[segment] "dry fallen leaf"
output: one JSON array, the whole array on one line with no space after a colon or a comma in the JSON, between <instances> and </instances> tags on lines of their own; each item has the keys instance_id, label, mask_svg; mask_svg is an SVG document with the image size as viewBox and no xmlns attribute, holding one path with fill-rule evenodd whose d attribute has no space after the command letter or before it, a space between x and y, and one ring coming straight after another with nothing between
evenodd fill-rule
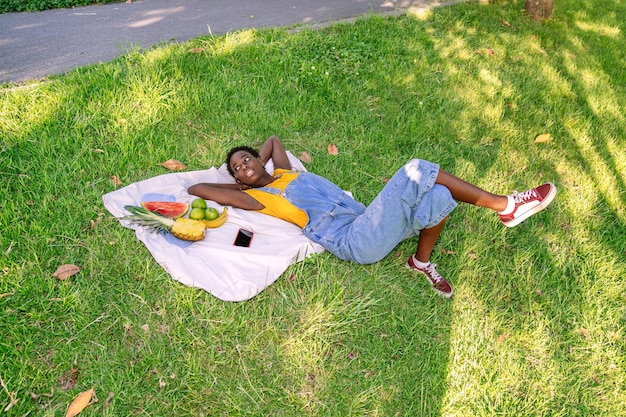
<instances>
[{"instance_id":1,"label":"dry fallen leaf","mask_svg":"<svg viewBox=\"0 0 626 417\"><path fill-rule=\"evenodd\" d=\"M497 346L500 346L508 336L505 332L498 337L497 342L496 341Z\"/></svg>"},{"instance_id":2,"label":"dry fallen leaf","mask_svg":"<svg viewBox=\"0 0 626 417\"><path fill-rule=\"evenodd\" d=\"M78 266L71 264L65 264L60 266L59 266L53 275L59 280L63 280L76 274L81 270Z\"/></svg>"},{"instance_id":3,"label":"dry fallen leaf","mask_svg":"<svg viewBox=\"0 0 626 417\"><path fill-rule=\"evenodd\" d=\"M328 153L331 155L337 156L338 154L338 149L334 144L330 143L328 146Z\"/></svg>"},{"instance_id":4,"label":"dry fallen leaf","mask_svg":"<svg viewBox=\"0 0 626 417\"><path fill-rule=\"evenodd\" d=\"M189 53L200 53L205 51L206 49L202 47L196 47L198 48L193 48L189 50Z\"/></svg>"},{"instance_id":5,"label":"dry fallen leaf","mask_svg":"<svg viewBox=\"0 0 626 417\"><path fill-rule=\"evenodd\" d=\"M582 328L581 326L580 331L585 337L585 338L589 339L590 335L588 330L584 328Z\"/></svg>"},{"instance_id":6,"label":"dry fallen leaf","mask_svg":"<svg viewBox=\"0 0 626 417\"><path fill-rule=\"evenodd\" d=\"M441 249L441 252L447 255L456 255L457 252L444 249Z\"/></svg>"},{"instance_id":7,"label":"dry fallen leaf","mask_svg":"<svg viewBox=\"0 0 626 417\"><path fill-rule=\"evenodd\" d=\"M171 170L175 171L182 170L186 169L186 166L179 161L174 159L171 159L161 164L160 165Z\"/></svg>"},{"instance_id":8,"label":"dry fallen leaf","mask_svg":"<svg viewBox=\"0 0 626 417\"><path fill-rule=\"evenodd\" d=\"M110 404L111 401L114 396L114 392L110 392L102 407L103 409L107 408Z\"/></svg>"},{"instance_id":9,"label":"dry fallen leaf","mask_svg":"<svg viewBox=\"0 0 626 417\"><path fill-rule=\"evenodd\" d=\"M113 175L112 174L111 179L113 183L116 187L122 185L122 181L115 175Z\"/></svg>"},{"instance_id":10,"label":"dry fallen leaf","mask_svg":"<svg viewBox=\"0 0 626 417\"><path fill-rule=\"evenodd\" d=\"M477 255L473 252L469 252L468 255L469 258L472 259L476 260L477 259Z\"/></svg>"},{"instance_id":11,"label":"dry fallen leaf","mask_svg":"<svg viewBox=\"0 0 626 417\"><path fill-rule=\"evenodd\" d=\"M537 136L534 141L536 143L541 143L546 142L551 139L551 135L549 134L542 134L538 136Z\"/></svg>"},{"instance_id":12,"label":"dry fallen leaf","mask_svg":"<svg viewBox=\"0 0 626 417\"><path fill-rule=\"evenodd\" d=\"M69 406L67 411L65 417L73 417L80 413L84 409L93 402L91 401L94 394L94 390L93 388L80 394L75 398Z\"/></svg>"},{"instance_id":13,"label":"dry fallen leaf","mask_svg":"<svg viewBox=\"0 0 626 417\"><path fill-rule=\"evenodd\" d=\"M41 393L43 394L32 393L31 391L30 396L33 400L37 400L41 398L42 397L52 398L54 396L54 392L53 389L51 393Z\"/></svg>"},{"instance_id":14,"label":"dry fallen leaf","mask_svg":"<svg viewBox=\"0 0 626 417\"><path fill-rule=\"evenodd\" d=\"M311 163L312 160L311 159L310 155L305 151L303 151L299 156L298 158L303 162L306 163Z\"/></svg>"},{"instance_id":15,"label":"dry fallen leaf","mask_svg":"<svg viewBox=\"0 0 626 417\"><path fill-rule=\"evenodd\" d=\"M62 389L66 391L73 388L78 380L80 374L78 368L73 368L67 372L59 378L59 382Z\"/></svg>"}]
</instances>

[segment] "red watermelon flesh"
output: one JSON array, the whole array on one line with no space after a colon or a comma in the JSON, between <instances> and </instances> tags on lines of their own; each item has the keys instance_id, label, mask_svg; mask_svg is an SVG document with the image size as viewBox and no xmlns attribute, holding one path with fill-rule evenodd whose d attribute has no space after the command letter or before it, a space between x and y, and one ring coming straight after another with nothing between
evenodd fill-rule
<instances>
[{"instance_id":1,"label":"red watermelon flesh","mask_svg":"<svg viewBox=\"0 0 626 417\"><path fill-rule=\"evenodd\" d=\"M181 202L141 202L142 207L152 212L154 212L170 218L177 218L182 216L188 211L189 205Z\"/></svg>"}]
</instances>

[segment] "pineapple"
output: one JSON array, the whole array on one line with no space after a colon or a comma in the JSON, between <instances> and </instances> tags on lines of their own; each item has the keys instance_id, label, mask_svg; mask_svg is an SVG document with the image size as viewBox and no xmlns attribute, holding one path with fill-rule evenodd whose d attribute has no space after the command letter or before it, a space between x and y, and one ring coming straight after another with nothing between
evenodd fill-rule
<instances>
[{"instance_id":1,"label":"pineapple","mask_svg":"<svg viewBox=\"0 0 626 417\"><path fill-rule=\"evenodd\" d=\"M181 218L173 219L150 211L142 207L128 205L124 208L133 214L121 218L124 220L129 220L139 225L148 227L153 230L160 231L168 231L178 238L189 241L198 241L203 239L205 235L205 229L206 227L202 221L194 220L186 218Z\"/></svg>"}]
</instances>

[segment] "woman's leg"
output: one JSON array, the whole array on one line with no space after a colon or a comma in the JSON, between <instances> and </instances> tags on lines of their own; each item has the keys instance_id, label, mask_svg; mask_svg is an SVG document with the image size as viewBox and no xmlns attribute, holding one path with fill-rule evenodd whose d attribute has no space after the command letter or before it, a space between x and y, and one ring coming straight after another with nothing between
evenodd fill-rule
<instances>
[{"instance_id":1,"label":"woman's leg","mask_svg":"<svg viewBox=\"0 0 626 417\"><path fill-rule=\"evenodd\" d=\"M506 196L498 195L490 193L447 172L440 170L435 183L443 185L449 189L452 195L455 200L478 206L492 209L499 212L507 209L508 197Z\"/></svg>"},{"instance_id":2,"label":"woman's leg","mask_svg":"<svg viewBox=\"0 0 626 417\"><path fill-rule=\"evenodd\" d=\"M445 217L441 222L433 227L421 230L418 237L418 242L415 257L419 262L428 263L435 245L444 227L448 217Z\"/></svg>"},{"instance_id":3,"label":"woman's leg","mask_svg":"<svg viewBox=\"0 0 626 417\"><path fill-rule=\"evenodd\" d=\"M417 247L415 255L411 256L404 265L408 268L423 274L431 285L434 291L447 298L452 297L453 291L451 286L436 270L436 264L431 263L429 259L432 253L434 247L448 218L447 215L440 223L430 228L422 229L419 234Z\"/></svg>"},{"instance_id":4,"label":"woman's leg","mask_svg":"<svg viewBox=\"0 0 626 417\"><path fill-rule=\"evenodd\" d=\"M493 194L448 173L440 170L436 179L436 183L447 187L455 200L460 201L478 206L489 208L498 212L500 219L505 226L509 227L513 227L519 224L528 218L544 209L553 201L557 191L555 186L551 183L544 184L521 193L516 191L511 194L506 196Z\"/></svg>"}]
</instances>

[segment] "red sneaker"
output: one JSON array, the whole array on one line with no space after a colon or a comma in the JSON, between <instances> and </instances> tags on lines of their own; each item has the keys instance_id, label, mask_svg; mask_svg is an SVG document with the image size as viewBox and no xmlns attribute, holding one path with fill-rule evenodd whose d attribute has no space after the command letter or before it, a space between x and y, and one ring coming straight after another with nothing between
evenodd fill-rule
<instances>
[{"instance_id":1,"label":"red sneaker","mask_svg":"<svg viewBox=\"0 0 626 417\"><path fill-rule=\"evenodd\" d=\"M453 292L451 285L436 271L436 264L430 263L430 261L425 268L421 268L416 265L414 255L412 255L407 261L405 265L407 268L418 272L426 276L434 291L446 298L450 298L452 296Z\"/></svg>"},{"instance_id":2,"label":"red sneaker","mask_svg":"<svg viewBox=\"0 0 626 417\"><path fill-rule=\"evenodd\" d=\"M516 191L511 195L515 203L515 207L511 213L503 214L499 213L500 219L506 227L514 227L528 218L546 208L552 201L556 195L556 187L550 183L546 183L536 188L520 193Z\"/></svg>"}]
</instances>

